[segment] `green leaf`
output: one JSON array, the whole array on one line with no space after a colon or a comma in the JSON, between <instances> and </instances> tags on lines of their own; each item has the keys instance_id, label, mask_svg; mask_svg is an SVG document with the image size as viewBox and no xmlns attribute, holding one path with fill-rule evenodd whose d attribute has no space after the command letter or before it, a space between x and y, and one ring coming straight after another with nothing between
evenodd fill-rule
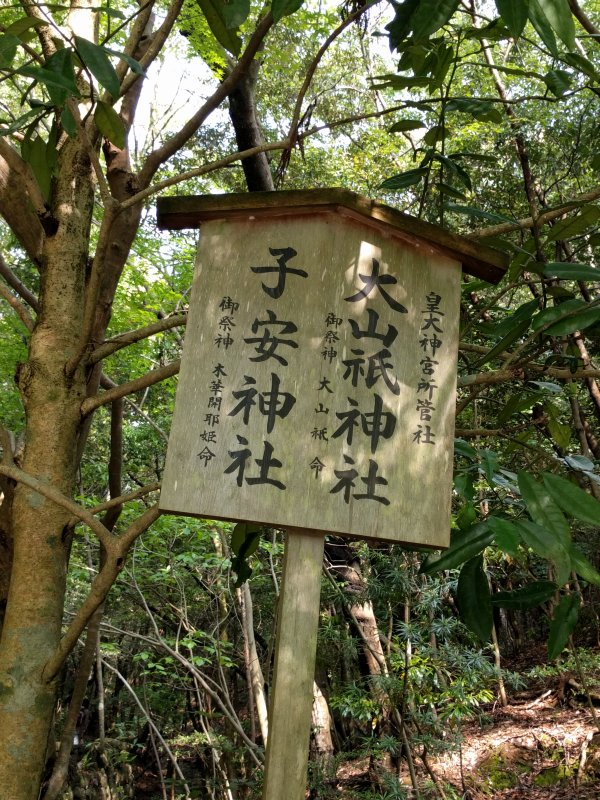
<instances>
[{"instance_id":1,"label":"green leaf","mask_svg":"<svg viewBox=\"0 0 600 800\"><path fill-rule=\"evenodd\" d=\"M570 481L556 475L548 473L543 473L543 482L553 499L565 513L591 525L600 527L600 503L592 496Z\"/></svg>"},{"instance_id":2,"label":"green leaf","mask_svg":"<svg viewBox=\"0 0 600 800\"><path fill-rule=\"evenodd\" d=\"M421 121L417 119L404 119L406 120L401 120L393 124L389 129L389 133L404 132L421 128L425 127L425 124Z\"/></svg>"},{"instance_id":3,"label":"green leaf","mask_svg":"<svg viewBox=\"0 0 600 800\"><path fill-rule=\"evenodd\" d=\"M228 51L237 57L241 50L241 40L235 31L230 30L227 26L221 0L196 0L206 20L211 31L219 43Z\"/></svg>"},{"instance_id":4,"label":"green leaf","mask_svg":"<svg viewBox=\"0 0 600 800\"><path fill-rule=\"evenodd\" d=\"M573 299L544 310L534 316L532 322L532 330L536 332L545 326L544 335L565 335L579 329L583 329L595 323L600 316L600 307L591 305L580 299Z\"/></svg>"},{"instance_id":5,"label":"green leaf","mask_svg":"<svg viewBox=\"0 0 600 800\"><path fill-rule=\"evenodd\" d=\"M512 394L498 416L498 424L503 425L515 414L522 411L528 410L537 402L544 397L539 391L534 393L522 393Z\"/></svg>"},{"instance_id":6,"label":"green leaf","mask_svg":"<svg viewBox=\"0 0 600 800\"><path fill-rule=\"evenodd\" d=\"M126 142L126 133L124 124L119 114L108 104L101 101L97 101L96 109L94 115L94 121L103 136L120 149L124 149Z\"/></svg>"},{"instance_id":7,"label":"green leaf","mask_svg":"<svg viewBox=\"0 0 600 800\"><path fill-rule=\"evenodd\" d=\"M460 214L467 215L481 219L488 220L495 223L508 222L514 222L514 220L504 216L485 211L475 207L453 204L449 203L445 206L447 210Z\"/></svg>"},{"instance_id":8,"label":"green leaf","mask_svg":"<svg viewBox=\"0 0 600 800\"><path fill-rule=\"evenodd\" d=\"M491 601L493 605L498 607L517 610L525 610L536 607L547 601L554 595L558 588L555 583L548 581L536 581L520 589L509 591L502 591L498 592L492 596Z\"/></svg>"},{"instance_id":9,"label":"green leaf","mask_svg":"<svg viewBox=\"0 0 600 800\"><path fill-rule=\"evenodd\" d=\"M537 0L538 4L553 30L571 51L575 49L575 27L573 17L569 5L568 0Z\"/></svg>"},{"instance_id":10,"label":"green leaf","mask_svg":"<svg viewBox=\"0 0 600 800\"><path fill-rule=\"evenodd\" d=\"M82 61L103 88L107 90L115 100L119 97L120 89L119 80L116 72L107 54L103 48L81 37L76 36L75 40L77 52Z\"/></svg>"},{"instance_id":11,"label":"green leaf","mask_svg":"<svg viewBox=\"0 0 600 800\"><path fill-rule=\"evenodd\" d=\"M70 96L78 97L79 93L76 85L71 78L60 73L37 67L25 66L16 70L17 74L32 78L36 81L45 85L50 93L53 88L62 90L61 97Z\"/></svg>"},{"instance_id":12,"label":"green leaf","mask_svg":"<svg viewBox=\"0 0 600 800\"><path fill-rule=\"evenodd\" d=\"M521 494L530 515L534 522L543 527L567 550L570 546L570 527L562 512L546 487L534 480L528 473L521 471L518 475L518 483Z\"/></svg>"},{"instance_id":13,"label":"green leaf","mask_svg":"<svg viewBox=\"0 0 600 800\"><path fill-rule=\"evenodd\" d=\"M240 549L242 545L245 540L247 532L247 523L239 523L234 526L232 533L231 544L231 549L234 554L239 554Z\"/></svg>"},{"instance_id":14,"label":"green leaf","mask_svg":"<svg viewBox=\"0 0 600 800\"><path fill-rule=\"evenodd\" d=\"M541 8L538 0L529 0L529 7L528 11L529 19L540 37L552 55L556 58L559 56L557 42L551 25Z\"/></svg>"},{"instance_id":15,"label":"green leaf","mask_svg":"<svg viewBox=\"0 0 600 800\"><path fill-rule=\"evenodd\" d=\"M494 534L486 520L465 531L453 532L450 547L440 555L427 558L421 567L421 573L430 574L444 570L455 568L482 552L493 540Z\"/></svg>"},{"instance_id":16,"label":"green leaf","mask_svg":"<svg viewBox=\"0 0 600 800\"><path fill-rule=\"evenodd\" d=\"M521 539L519 529L515 524L508 520L498 517L491 516L488 520L489 525L494 533L494 540L497 546L505 553L515 557L518 553L518 546Z\"/></svg>"},{"instance_id":17,"label":"green leaf","mask_svg":"<svg viewBox=\"0 0 600 800\"><path fill-rule=\"evenodd\" d=\"M502 122L503 117L500 111L490 101L486 101L474 99L461 99L452 99L446 106L446 111L456 111L471 114L476 120L498 123Z\"/></svg>"},{"instance_id":18,"label":"green leaf","mask_svg":"<svg viewBox=\"0 0 600 800\"><path fill-rule=\"evenodd\" d=\"M528 0L495 0L498 12L513 37L518 38L521 34L524 28L528 18Z\"/></svg>"},{"instance_id":19,"label":"green leaf","mask_svg":"<svg viewBox=\"0 0 600 800\"><path fill-rule=\"evenodd\" d=\"M52 174L51 164L49 160L47 151L46 144L41 137L37 136L30 141L26 160L30 165L45 200L49 200Z\"/></svg>"},{"instance_id":20,"label":"green leaf","mask_svg":"<svg viewBox=\"0 0 600 800\"><path fill-rule=\"evenodd\" d=\"M15 57L20 41L18 37L12 34L0 34L0 68L10 68Z\"/></svg>"},{"instance_id":21,"label":"green leaf","mask_svg":"<svg viewBox=\"0 0 600 800\"><path fill-rule=\"evenodd\" d=\"M230 0L223 3L223 14L226 25L228 28L233 29L237 28L245 22L250 12L250 0Z\"/></svg>"},{"instance_id":22,"label":"green leaf","mask_svg":"<svg viewBox=\"0 0 600 800\"><path fill-rule=\"evenodd\" d=\"M398 174L387 179L381 184L379 188L391 191L397 191L408 187L415 184L419 183L428 172L427 168L421 167Z\"/></svg>"},{"instance_id":23,"label":"green leaf","mask_svg":"<svg viewBox=\"0 0 600 800\"><path fill-rule=\"evenodd\" d=\"M560 336L567 335L576 331L586 329L600 320L600 306L590 307L589 304L584 304L586 308L582 308L581 312L573 315L556 323L545 330L545 335L554 336Z\"/></svg>"},{"instance_id":24,"label":"green leaf","mask_svg":"<svg viewBox=\"0 0 600 800\"><path fill-rule=\"evenodd\" d=\"M600 74L593 63L579 53L570 52L561 55L561 59L565 62L574 67L595 81L600 81Z\"/></svg>"},{"instance_id":25,"label":"green leaf","mask_svg":"<svg viewBox=\"0 0 600 800\"><path fill-rule=\"evenodd\" d=\"M561 585L565 584L569 579L571 569L570 550L570 541L567 547L549 531L541 526L527 520L520 520L514 523L518 526L523 543L534 551L538 556L551 562L555 568L557 581Z\"/></svg>"},{"instance_id":26,"label":"green leaf","mask_svg":"<svg viewBox=\"0 0 600 800\"><path fill-rule=\"evenodd\" d=\"M557 222L551 227L547 237L547 241L551 242L571 238L584 232L593 225L600 219L600 208L592 205L588 205L583 207L578 215L572 217L568 217Z\"/></svg>"},{"instance_id":27,"label":"green leaf","mask_svg":"<svg viewBox=\"0 0 600 800\"><path fill-rule=\"evenodd\" d=\"M581 551L573 545L571 548L570 553L572 568L582 579L597 586L600 586L600 574Z\"/></svg>"},{"instance_id":28,"label":"green leaf","mask_svg":"<svg viewBox=\"0 0 600 800\"><path fill-rule=\"evenodd\" d=\"M570 443L572 435L572 430L570 425L565 423L564 424L553 418L549 418L547 424L548 429L553 439L561 450L566 450Z\"/></svg>"},{"instance_id":29,"label":"green leaf","mask_svg":"<svg viewBox=\"0 0 600 800\"><path fill-rule=\"evenodd\" d=\"M6 28L5 33L13 35L24 41L30 38L27 34L34 28L36 28L49 25L48 23L37 17L27 16L18 19Z\"/></svg>"},{"instance_id":30,"label":"green leaf","mask_svg":"<svg viewBox=\"0 0 600 800\"><path fill-rule=\"evenodd\" d=\"M556 69L548 72L543 79L550 90L556 97L560 98L571 88L572 82L572 78L570 74L564 70Z\"/></svg>"},{"instance_id":31,"label":"green leaf","mask_svg":"<svg viewBox=\"0 0 600 800\"><path fill-rule=\"evenodd\" d=\"M460 0L421 0L413 14L410 22L414 40L418 42L428 39L430 35L436 31L448 22L458 8Z\"/></svg>"},{"instance_id":32,"label":"green leaf","mask_svg":"<svg viewBox=\"0 0 600 800\"><path fill-rule=\"evenodd\" d=\"M0 124L0 135L7 135L23 129L29 121L35 117L34 124L44 116L44 113L40 113L39 108L34 108L22 115L12 122L4 125Z\"/></svg>"},{"instance_id":33,"label":"green leaf","mask_svg":"<svg viewBox=\"0 0 600 800\"><path fill-rule=\"evenodd\" d=\"M72 138L76 137L77 129L77 123L69 109L65 108L61 114L61 124L66 133Z\"/></svg>"},{"instance_id":34,"label":"green leaf","mask_svg":"<svg viewBox=\"0 0 600 800\"><path fill-rule=\"evenodd\" d=\"M126 62L133 72L141 76L145 76L145 72L140 63L135 59L125 53L103 46L102 45L102 50L108 54L112 55Z\"/></svg>"},{"instance_id":35,"label":"green leaf","mask_svg":"<svg viewBox=\"0 0 600 800\"><path fill-rule=\"evenodd\" d=\"M405 41L410 33L412 16L419 5L420 0L404 0L404 2L395 5L395 16L393 20L386 25L386 30L389 32L390 44L392 50L398 49Z\"/></svg>"},{"instance_id":36,"label":"green leaf","mask_svg":"<svg viewBox=\"0 0 600 800\"><path fill-rule=\"evenodd\" d=\"M470 445L462 439L455 439L454 448L455 456L462 456L471 460L476 461L478 457L477 450Z\"/></svg>"},{"instance_id":37,"label":"green leaf","mask_svg":"<svg viewBox=\"0 0 600 800\"><path fill-rule=\"evenodd\" d=\"M564 279L567 280L583 280L600 281L600 269L587 264L579 263L551 262L544 267L543 273L544 277Z\"/></svg>"},{"instance_id":38,"label":"green leaf","mask_svg":"<svg viewBox=\"0 0 600 800\"><path fill-rule=\"evenodd\" d=\"M493 620L492 615L492 607L488 580L483 567L483 556L479 555L464 564L460 573L457 588L457 597L461 618L468 628L475 633L482 642L487 642L491 633Z\"/></svg>"},{"instance_id":39,"label":"green leaf","mask_svg":"<svg viewBox=\"0 0 600 800\"><path fill-rule=\"evenodd\" d=\"M560 655L567 644L569 638L577 622L580 602L578 596L572 594L563 596L556 608L554 614L550 627L548 643L548 657L553 660Z\"/></svg>"},{"instance_id":40,"label":"green leaf","mask_svg":"<svg viewBox=\"0 0 600 800\"><path fill-rule=\"evenodd\" d=\"M284 17L292 14L302 7L304 0L273 0L272 7L273 18L275 22L277 22Z\"/></svg>"},{"instance_id":41,"label":"green leaf","mask_svg":"<svg viewBox=\"0 0 600 800\"><path fill-rule=\"evenodd\" d=\"M515 323L513 329L492 348L481 360L477 362L477 366L480 367L491 361L503 352L529 328L530 323L529 318Z\"/></svg>"},{"instance_id":42,"label":"green leaf","mask_svg":"<svg viewBox=\"0 0 600 800\"><path fill-rule=\"evenodd\" d=\"M69 96L79 97L79 93L75 78L72 51L68 48L63 48L55 52L46 62L45 69L57 76L61 76L66 82L65 87L61 88L50 85L47 86L49 95L54 105L59 107L63 105Z\"/></svg>"}]
</instances>

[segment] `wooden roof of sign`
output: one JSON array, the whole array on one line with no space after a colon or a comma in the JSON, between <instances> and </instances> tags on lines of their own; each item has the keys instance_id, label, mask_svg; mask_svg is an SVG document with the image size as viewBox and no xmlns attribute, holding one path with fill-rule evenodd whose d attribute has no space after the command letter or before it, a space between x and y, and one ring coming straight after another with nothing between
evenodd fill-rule
<instances>
[{"instance_id":1,"label":"wooden roof of sign","mask_svg":"<svg viewBox=\"0 0 600 800\"><path fill-rule=\"evenodd\" d=\"M398 238L413 242L425 242L435 249L461 263L465 272L494 284L500 282L508 267L509 255L409 215L378 202L344 189L327 189L302 190L194 196L169 196L158 199L158 226L163 229L199 228L206 221L227 218L270 218L322 214L333 214L363 223Z\"/></svg>"}]
</instances>

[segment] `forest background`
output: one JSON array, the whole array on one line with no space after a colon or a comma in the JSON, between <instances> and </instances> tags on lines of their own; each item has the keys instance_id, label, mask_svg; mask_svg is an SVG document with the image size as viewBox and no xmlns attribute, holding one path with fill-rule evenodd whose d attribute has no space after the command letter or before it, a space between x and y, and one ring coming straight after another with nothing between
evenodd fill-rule
<instances>
[{"instance_id":1,"label":"forest background","mask_svg":"<svg viewBox=\"0 0 600 800\"><path fill-rule=\"evenodd\" d=\"M427 755L452 746L461 722L485 703L523 686L523 675L504 670L502 661L533 640L547 643L547 669L592 678L599 629L597 532L600 521L598 321L600 4L561 0L346 2L338 6L279 0L261 7L246 0L39 3L24 1L0 6L0 381L0 489L0 797L12 800L59 797L66 781L76 787L94 757L107 768L154 763L159 796L256 797L260 790L282 542L280 532L237 530L232 539L228 524L161 517L156 505L173 403L195 251L195 234L157 232L153 205L158 195L343 186L508 252L511 268L499 287L465 278L463 286L452 545L441 557L330 538L327 545L314 707L313 796L327 796L337 760L362 754L387 767L363 796L404 797L395 769L401 761L415 792L428 791L414 767L417 756L439 795ZM146 74L168 63L174 98L165 108L145 94ZM173 51L195 82L181 102L174 90ZM181 749L196 758L192 780L178 764Z\"/></svg>"}]
</instances>

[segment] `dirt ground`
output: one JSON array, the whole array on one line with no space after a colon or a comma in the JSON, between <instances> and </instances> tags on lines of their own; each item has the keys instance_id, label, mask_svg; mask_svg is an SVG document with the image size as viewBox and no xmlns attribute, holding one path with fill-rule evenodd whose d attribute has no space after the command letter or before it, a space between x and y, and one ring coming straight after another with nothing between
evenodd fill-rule
<instances>
[{"instance_id":1,"label":"dirt ground","mask_svg":"<svg viewBox=\"0 0 600 800\"><path fill-rule=\"evenodd\" d=\"M448 800L452 797L464 800L600 800L600 733L590 708L574 700L559 702L557 691L546 691L533 699L526 697L515 700L507 708L495 707L488 709L485 727L473 722L463 727L463 742L460 750L428 759ZM369 780L369 766L366 761L342 765L337 774L339 797L351 800L360 786L364 789ZM441 794L432 792L423 796L441 798ZM409 787L408 776L402 776L401 781ZM595 712L600 725L600 709ZM423 770L419 769L423 778L427 777Z\"/></svg>"}]
</instances>

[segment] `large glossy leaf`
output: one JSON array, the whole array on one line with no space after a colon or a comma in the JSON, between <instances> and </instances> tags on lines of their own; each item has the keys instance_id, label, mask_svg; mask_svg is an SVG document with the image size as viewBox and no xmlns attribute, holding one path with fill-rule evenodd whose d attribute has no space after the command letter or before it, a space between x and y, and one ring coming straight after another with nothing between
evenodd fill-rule
<instances>
[{"instance_id":1,"label":"large glossy leaf","mask_svg":"<svg viewBox=\"0 0 600 800\"><path fill-rule=\"evenodd\" d=\"M551 227L547 236L547 242L556 241L570 238L579 235L584 232L593 225L600 219L600 209L595 206L589 205L582 208L579 214L558 221Z\"/></svg>"},{"instance_id":2,"label":"large glossy leaf","mask_svg":"<svg viewBox=\"0 0 600 800\"><path fill-rule=\"evenodd\" d=\"M77 87L71 77L63 74L40 67L24 66L15 71L21 75L32 78L46 86L50 92L53 88L64 91L64 96L79 96Z\"/></svg>"},{"instance_id":3,"label":"large glossy leaf","mask_svg":"<svg viewBox=\"0 0 600 800\"><path fill-rule=\"evenodd\" d=\"M511 330L481 359L477 362L477 366L480 367L494 359L503 352L529 328L530 323L529 319L519 321L515 321Z\"/></svg>"},{"instance_id":4,"label":"large glossy leaf","mask_svg":"<svg viewBox=\"0 0 600 800\"><path fill-rule=\"evenodd\" d=\"M468 113L478 120L496 123L500 123L503 119L501 112L489 101L473 99L453 99L446 106L446 111L457 111L463 113Z\"/></svg>"},{"instance_id":5,"label":"large glossy leaf","mask_svg":"<svg viewBox=\"0 0 600 800\"><path fill-rule=\"evenodd\" d=\"M272 0L272 12L275 23L285 16L290 15L300 9L303 4L304 0Z\"/></svg>"},{"instance_id":6,"label":"large glossy leaf","mask_svg":"<svg viewBox=\"0 0 600 800\"><path fill-rule=\"evenodd\" d=\"M411 20L412 16L419 4L420 0L406 0L395 5L395 16L391 23L386 24L386 29L389 33L391 50L397 49L404 43L411 30Z\"/></svg>"},{"instance_id":7,"label":"large glossy leaf","mask_svg":"<svg viewBox=\"0 0 600 800\"><path fill-rule=\"evenodd\" d=\"M495 0L498 12L513 37L517 38L521 35L528 18L528 0Z\"/></svg>"},{"instance_id":8,"label":"large glossy leaf","mask_svg":"<svg viewBox=\"0 0 600 800\"><path fill-rule=\"evenodd\" d=\"M404 132L409 131L425 127L425 124L421 120L415 119L405 119L397 122L392 125L389 129L389 133Z\"/></svg>"},{"instance_id":9,"label":"large glossy leaf","mask_svg":"<svg viewBox=\"0 0 600 800\"><path fill-rule=\"evenodd\" d=\"M107 54L103 48L84 38L76 36L75 41L77 52L83 63L96 79L100 85L110 93L115 101L119 96L120 88L118 76Z\"/></svg>"},{"instance_id":10,"label":"large glossy leaf","mask_svg":"<svg viewBox=\"0 0 600 800\"><path fill-rule=\"evenodd\" d=\"M557 582L561 585L565 584L569 579L571 569L570 542L567 547L552 533L542 526L527 520L520 520L514 524L518 525L523 543L534 551L538 556L551 562L555 569Z\"/></svg>"},{"instance_id":11,"label":"large glossy leaf","mask_svg":"<svg viewBox=\"0 0 600 800\"><path fill-rule=\"evenodd\" d=\"M121 149L125 148L126 134L124 124L119 114L108 104L98 100L94 116L94 120L98 128L102 135L116 146Z\"/></svg>"},{"instance_id":12,"label":"large glossy leaf","mask_svg":"<svg viewBox=\"0 0 600 800\"><path fill-rule=\"evenodd\" d=\"M555 501L565 513L591 525L600 527L600 503L592 496L570 481L550 473L544 473L542 477L545 487Z\"/></svg>"},{"instance_id":13,"label":"large glossy leaf","mask_svg":"<svg viewBox=\"0 0 600 800\"><path fill-rule=\"evenodd\" d=\"M544 333L550 336L564 336L579 330L584 330L600 320L600 305L590 306L590 304L585 304L578 313L560 320L546 329Z\"/></svg>"},{"instance_id":14,"label":"large glossy leaf","mask_svg":"<svg viewBox=\"0 0 600 800\"><path fill-rule=\"evenodd\" d=\"M550 90L557 97L562 97L571 88L572 82L572 75L564 70L557 69L547 72L543 79Z\"/></svg>"},{"instance_id":15,"label":"large glossy leaf","mask_svg":"<svg viewBox=\"0 0 600 800\"><path fill-rule=\"evenodd\" d=\"M69 96L78 96L79 94L75 79L72 51L68 48L63 48L55 52L47 61L45 65L46 70L65 79L66 83L64 87L55 87L48 83L47 88L53 104L59 107L63 105Z\"/></svg>"},{"instance_id":16,"label":"large glossy leaf","mask_svg":"<svg viewBox=\"0 0 600 800\"><path fill-rule=\"evenodd\" d=\"M581 578L597 586L600 586L600 574L583 553L578 548L573 545L571 548L570 553L572 568Z\"/></svg>"},{"instance_id":17,"label":"large glossy leaf","mask_svg":"<svg viewBox=\"0 0 600 800\"><path fill-rule=\"evenodd\" d=\"M241 40L235 31L228 28L225 17L222 0L196 0L206 20L211 31L217 40L226 50L235 55L239 55L241 48Z\"/></svg>"},{"instance_id":18,"label":"large glossy leaf","mask_svg":"<svg viewBox=\"0 0 600 800\"><path fill-rule=\"evenodd\" d=\"M38 184L42 194L45 200L49 200L52 175L52 166L48 156L46 143L41 137L37 136L30 140L26 153L26 160L30 165Z\"/></svg>"},{"instance_id":19,"label":"large glossy leaf","mask_svg":"<svg viewBox=\"0 0 600 800\"><path fill-rule=\"evenodd\" d=\"M488 520L488 524L494 533L494 540L497 546L504 552L515 557L518 552L518 546L521 538L519 527L509 520L503 518L491 516Z\"/></svg>"},{"instance_id":20,"label":"large glossy leaf","mask_svg":"<svg viewBox=\"0 0 600 800\"><path fill-rule=\"evenodd\" d=\"M597 322L600 317L600 306L596 306L579 299L571 299L537 313L533 318L531 327L534 332L544 328L542 332L546 335L560 336L569 334L576 330L582 330Z\"/></svg>"},{"instance_id":21,"label":"large glossy leaf","mask_svg":"<svg viewBox=\"0 0 600 800\"><path fill-rule=\"evenodd\" d=\"M569 525L561 510L546 487L537 482L527 472L518 472L518 484L524 501L531 518L539 525L543 527L559 541L566 550L570 547L570 530Z\"/></svg>"},{"instance_id":22,"label":"large glossy leaf","mask_svg":"<svg viewBox=\"0 0 600 800\"><path fill-rule=\"evenodd\" d=\"M556 608L554 614L550 627L548 643L548 657L551 659L557 658L562 652L565 647L578 619L580 601L578 596L572 594L563 596Z\"/></svg>"},{"instance_id":23,"label":"large glossy leaf","mask_svg":"<svg viewBox=\"0 0 600 800\"><path fill-rule=\"evenodd\" d=\"M528 16L531 22L543 42L554 57L558 58L559 53L555 35L552 26L542 10L538 0L529 0Z\"/></svg>"},{"instance_id":24,"label":"large glossy leaf","mask_svg":"<svg viewBox=\"0 0 600 800\"><path fill-rule=\"evenodd\" d=\"M543 273L544 277L557 278L567 280L583 280L600 281L600 269L599 269L588 264L578 263L551 262L546 264Z\"/></svg>"},{"instance_id":25,"label":"large glossy leaf","mask_svg":"<svg viewBox=\"0 0 600 800\"><path fill-rule=\"evenodd\" d=\"M0 34L0 68L7 68L11 67L17 51L20 41L18 37L12 34Z\"/></svg>"},{"instance_id":26,"label":"large glossy leaf","mask_svg":"<svg viewBox=\"0 0 600 800\"><path fill-rule=\"evenodd\" d=\"M380 188L390 191L397 191L419 183L428 172L428 168L416 168L393 176L387 179L381 184Z\"/></svg>"},{"instance_id":27,"label":"large glossy leaf","mask_svg":"<svg viewBox=\"0 0 600 800\"><path fill-rule=\"evenodd\" d=\"M411 19L411 24L414 41L422 41L426 39L449 21L459 6L460 0L421 0Z\"/></svg>"},{"instance_id":28,"label":"large glossy leaf","mask_svg":"<svg viewBox=\"0 0 600 800\"><path fill-rule=\"evenodd\" d=\"M491 601L488 580L483 567L483 556L479 555L466 562L460 572L457 589L457 597L461 618L468 628L474 632L482 642L487 642L490 636L493 622Z\"/></svg>"},{"instance_id":29,"label":"large glossy leaf","mask_svg":"<svg viewBox=\"0 0 600 800\"><path fill-rule=\"evenodd\" d=\"M140 63L135 59L123 52L112 49L102 45L102 50L106 53L114 56L126 62L133 72L144 77L145 73Z\"/></svg>"},{"instance_id":30,"label":"large glossy leaf","mask_svg":"<svg viewBox=\"0 0 600 800\"><path fill-rule=\"evenodd\" d=\"M5 29L5 33L11 34L24 41L29 40L32 29L45 26L47 23L42 19L36 16L25 16L16 20Z\"/></svg>"},{"instance_id":31,"label":"large glossy leaf","mask_svg":"<svg viewBox=\"0 0 600 800\"><path fill-rule=\"evenodd\" d=\"M444 570L456 568L480 553L491 543L495 534L486 521L476 524L466 531L453 532L450 546L442 555L428 557L421 567L421 573L430 574Z\"/></svg>"},{"instance_id":32,"label":"large glossy leaf","mask_svg":"<svg viewBox=\"0 0 600 800\"><path fill-rule=\"evenodd\" d=\"M536 581L520 589L509 591L501 591L494 594L491 599L493 605L503 608L519 610L523 610L535 607L548 600L554 595L558 588L555 583L548 581Z\"/></svg>"},{"instance_id":33,"label":"large glossy leaf","mask_svg":"<svg viewBox=\"0 0 600 800\"><path fill-rule=\"evenodd\" d=\"M575 27L573 17L569 5L568 0L537 0L538 4L553 30L570 50L575 50Z\"/></svg>"}]
</instances>

